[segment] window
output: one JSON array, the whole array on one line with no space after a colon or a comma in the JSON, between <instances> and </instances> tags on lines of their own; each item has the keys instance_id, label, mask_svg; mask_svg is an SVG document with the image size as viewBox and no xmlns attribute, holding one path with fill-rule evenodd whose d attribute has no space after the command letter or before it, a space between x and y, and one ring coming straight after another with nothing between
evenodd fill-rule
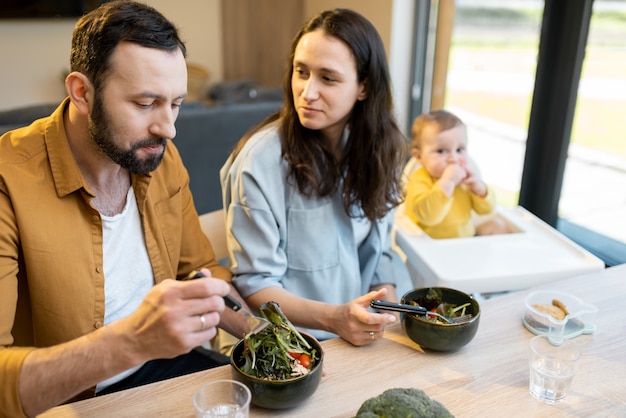
<instances>
[{"instance_id":1,"label":"window","mask_svg":"<svg viewBox=\"0 0 626 418\"><path fill-rule=\"evenodd\" d=\"M495 187L500 205L513 206L520 204L611 265L626 263L626 142L621 125L626 109L626 96L620 94L626 87L626 2L606 0L567 2L532 0L505 2L494 0L439 1L430 2L430 31L420 30L417 18L416 54L432 48L432 41L419 43L420 34L436 32L438 41L447 33L450 39L442 83L436 64L432 66L434 75L424 71L424 91L431 91L431 102L412 107L410 119L431 108L445 107L460 116L468 126L468 151L478 163L486 182ZM557 86L560 76L566 73L572 78ZM437 102L438 89L444 89L443 99ZM432 30L434 14L437 30ZM434 62L442 61L435 53ZM442 20L442 14L453 17Z\"/></svg>"},{"instance_id":2,"label":"window","mask_svg":"<svg viewBox=\"0 0 626 418\"><path fill-rule=\"evenodd\" d=\"M496 189L499 203L504 206L517 206L521 181L527 132L536 68L543 2L537 1L511 2L489 1L466 1L458 0L456 4L450 49L444 106L461 117L468 127L468 151L478 163L485 180Z\"/></svg>"},{"instance_id":3,"label":"window","mask_svg":"<svg viewBox=\"0 0 626 418\"><path fill-rule=\"evenodd\" d=\"M595 0L593 7L578 93L577 101L562 190L558 207L559 218L558 229L605 260L607 264L626 263L626 138L620 125L626 113L626 66L626 1L601 1Z\"/></svg>"}]
</instances>

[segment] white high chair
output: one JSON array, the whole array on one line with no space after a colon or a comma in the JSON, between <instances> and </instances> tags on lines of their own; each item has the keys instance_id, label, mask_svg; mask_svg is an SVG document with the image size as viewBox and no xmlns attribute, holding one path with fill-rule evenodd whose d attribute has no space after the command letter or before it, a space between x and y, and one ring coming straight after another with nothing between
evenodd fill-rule
<instances>
[{"instance_id":1,"label":"white high chair","mask_svg":"<svg viewBox=\"0 0 626 418\"><path fill-rule=\"evenodd\" d=\"M203 231L211 243L217 260L224 265L228 265L228 252L226 236L225 219L225 215L222 209L199 215L200 224ZM225 355L229 355L232 349L239 339L231 334L219 328L218 333L214 339L203 344L204 348L209 349L213 348Z\"/></svg>"},{"instance_id":2,"label":"white high chair","mask_svg":"<svg viewBox=\"0 0 626 418\"><path fill-rule=\"evenodd\" d=\"M433 239L407 217L402 204L397 210L394 225L394 235L395 245L405 257L405 261L415 287L426 287L439 286L452 288L473 294L503 292L522 289L567 277L604 269L602 261L520 206L513 208L496 207L492 214L473 217L477 224L495 216L500 217L513 232L508 234L445 239ZM404 168L405 179L420 165L412 158Z\"/></svg>"},{"instance_id":3,"label":"white high chair","mask_svg":"<svg viewBox=\"0 0 626 418\"><path fill-rule=\"evenodd\" d=\"M200 224L203 231L211 243L217 260L224 261L228 256L228 251L226 241L226 235L224 215L225 216L223 209L219 209L199 216Z\"/></svg>"}]
</instances>

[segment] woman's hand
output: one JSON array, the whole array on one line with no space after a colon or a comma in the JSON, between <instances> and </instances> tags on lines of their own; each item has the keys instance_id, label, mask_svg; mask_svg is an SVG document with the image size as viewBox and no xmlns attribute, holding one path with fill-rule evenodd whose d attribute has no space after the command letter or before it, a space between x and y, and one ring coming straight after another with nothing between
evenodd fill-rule
<instances>
[{"instance_id":1,"label":"woman's hand","mask_svg":"<svg viewBox=\"0 0 626 418\"><path fill-rule=\"evenodd\" d=\"M370 344L376 340L382 337L385 327L397 321L397 317L390 313L375 313L368 310L371 300L376 299L383 299L387 292L386 287L381 289L370 292L343 305L339 305L335 316L335 320L333 326L333 332L354 345L359 346Z\"/></svg>"}]
</instances>

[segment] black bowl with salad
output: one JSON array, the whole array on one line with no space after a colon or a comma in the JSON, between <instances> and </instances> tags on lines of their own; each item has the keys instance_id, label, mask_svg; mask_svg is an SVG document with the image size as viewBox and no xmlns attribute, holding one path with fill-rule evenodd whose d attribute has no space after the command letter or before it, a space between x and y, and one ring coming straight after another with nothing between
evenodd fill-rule
<instances>
[{"instance_id":1,"label":"black bowl with salad","mask_svg":"<svg viewBox=\"0 0 626 418\"><path fill-rule=\"evenodd\" d=\"M320 343L311 335L298 331L285 316L276 302L268 302L259 308L259 315L273 323L257 334L248 334L235 345L231 354L231 368L233 379L242 382L250 389L252 396L251 403L260 407L272 409L284 409L294 407L311 396L318 388L322 375L323 352Z\"/></svg>"},{"instance_id":2,"label":"black bowl with salad","mask_svg":"<svg viewBox=\"0 0 626 418\"><path fill-rule=\"evenodd\" d=\"M480 305L471 295L454 289L442 287L431 287L415 289L406 293L400 303L425 307L429 312L436 312L448 318L455 319L464 318L458 323L450 324L433 315L427 315L401 313L401 322L406 335L423 348L436 351L449 351L458 349L469 343L474 337L478 328L480 317Z\"/></svg>"}]
</instances>

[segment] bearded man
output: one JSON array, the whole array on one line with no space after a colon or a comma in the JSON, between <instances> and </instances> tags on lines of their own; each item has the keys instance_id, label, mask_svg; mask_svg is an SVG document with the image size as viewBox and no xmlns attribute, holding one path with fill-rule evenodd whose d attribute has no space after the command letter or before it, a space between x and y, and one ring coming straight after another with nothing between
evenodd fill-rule
<instances>
[{"instance_id":1,"label":"bearded man","mask_svg":"<svg viewBox=\"0 0 626 418\"><path fill-rule=\"evenodd\" d=\"M227 358L203 354L194 348L215 337L217 325L241 336L236 314L224 309L223 295L231 293L239 297L230 283L231 272L218 264L210 244L201 229L189 186L189 178L172 140L176 133L174 122L187 92L186 48L173 24L155 9L136 2L116 1L107 3L78 20L72 38L71 71L64 82L68 96L50 116L0 137L0 416L33 416L78 396L106 393L224 364ZM193 281L178 281L194 270L201 270L207 278Z\"/></svg>"}]
</instances>

